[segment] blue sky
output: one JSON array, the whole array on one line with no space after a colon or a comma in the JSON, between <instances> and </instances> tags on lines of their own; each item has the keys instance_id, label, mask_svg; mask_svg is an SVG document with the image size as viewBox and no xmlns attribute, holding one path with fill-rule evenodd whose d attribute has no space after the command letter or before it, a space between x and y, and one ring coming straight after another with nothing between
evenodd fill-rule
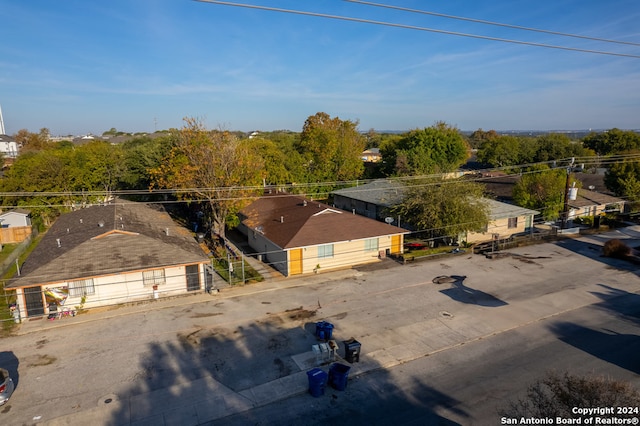
<instances>
[{"instance_id":1,"label":"blue sky","mask_svg":"<svg viewBox=\"0 0 640 426\"><path fill-rule=\"evenodd\" d=\"M427 127L440 120L464 130L535 130L640 128L640 59L529 46L401 28L197 2L190 0L112 0L107 2L79 0L0 0L3 41L0 45L0 102L8 135L24 128L34 132L45 126L55 135L100 133L113 127L126 132L150 131L182 126L183 117L200 117L208 127L243 131L288 129L299 132L307 117L321 111L342 119L359 120L359 129L398 130ZM423 0L382 0L378 3L598 38L640 43L640 3L636 0L454 0L434 2ZM241 0L242 3L336 15L501 38L640 56L640 46L614 44L486 25L335 0Z\"/></svg>"}]
</instances>

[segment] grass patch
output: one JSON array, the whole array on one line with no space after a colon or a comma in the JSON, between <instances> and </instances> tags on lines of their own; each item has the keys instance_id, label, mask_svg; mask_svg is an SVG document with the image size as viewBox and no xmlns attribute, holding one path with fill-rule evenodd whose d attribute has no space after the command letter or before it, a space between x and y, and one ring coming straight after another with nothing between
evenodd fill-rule
<instances>
[{"instance_id":1,"label":"grass patch","mask_svg":"<svg viewBox=\"0 0 640 426\"><path fill-rule=\"evenodd\" d=\"M419 258L432 256L451 252L453 250L460 247L452 246L441 246L436 248L428 248L413 250L404 253L403 256L404 260L413 260Z\"/></svg>"},{"instance_id":2,"label":"grass patch","mask_svg":"<svg viewBox=\"0 0 640 426\"><path fill-rule=\"evenodd\" d=\"M15 290L4 290L5 282L17 274L17 267L14 262L4 273L0 279L0 304L0 319L2 326L0 329L0 337L8 335L12 332L16 325L12 315L9 309L9 305L16 302ZM35 248L42 238L45 233L41 233L33 239L27 247L20 255L17 260L21 265L24 261ZM18 244L8 244L3 246L2 252L0 252L0 262L7 259L20 245Z\"/></svg>"}]
</instances>

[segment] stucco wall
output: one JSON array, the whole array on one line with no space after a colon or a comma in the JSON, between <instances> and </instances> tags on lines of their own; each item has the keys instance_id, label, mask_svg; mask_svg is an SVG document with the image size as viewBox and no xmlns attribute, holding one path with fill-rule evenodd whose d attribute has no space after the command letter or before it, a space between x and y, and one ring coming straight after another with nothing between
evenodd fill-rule
<instances>
[{"instance_id":1,"label":"stucco wall","mask_svg":"<svg viewBox=\"0 0 640 426\"><path fill-rule=\"evenodd\" d=\"M378 249L374 251L365 251L365 239L338 243L333 244L334 250L333 257L318 258L318 246L313 246L302 248L302 273L304 274L323 271L348 267L356 265L369 263L379 261L379 251L386 251L391 248L391 236L378 237Z\"/></svg>"},{"instance_id":2,"label":"stucco wall","mask_svg":"<svg viewBox=\"0 0 640 426\"><path fill-rule=\"evenodd\" d=\"M83 308L87 309L124 303L154 299L153 285L144 285L142 271L135 272L97 277L93 278L94 293L87 295ZM178 266L165 269L165 283L158 285L157 294L159 298L189 293L187 292L186 266ZM69 295L64 304L59 309L65 308L74 309L81 304L82 297ZM16 289L22 318L26 318L27 314L22 289ZM204 274L204 267L201 263L198 268L200 286L199 290L203 290L205 281ZM42 285L42 290L69 286L68 282ZM45 303L45 315L48 311Z\"/></svg>"},{"instance_id":3,"label":"stucco wall","mask_svg":"<svg viewBox=\"0 0 640 426\"><path fill-rule=\"evenodd\" d=\"M509 238L512 235L522 233L527 231L527 216L519 216L517 219L517 226L512 228L507 227L509 222L508 218L500 219L490 222L486 232L468 232L465 240L468 243L484 242L492 240L494 234L499 234L499 239Z\"/></svg>"}]
</instances>

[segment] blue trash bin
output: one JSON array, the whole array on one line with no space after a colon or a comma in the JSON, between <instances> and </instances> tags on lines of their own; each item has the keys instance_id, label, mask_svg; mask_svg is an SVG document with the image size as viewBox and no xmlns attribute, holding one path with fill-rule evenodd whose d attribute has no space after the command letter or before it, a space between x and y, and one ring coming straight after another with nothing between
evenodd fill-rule
<instances>
[{"instance_id":1,"label":"blue trash bin","mask_svg":"<svg viewBox=\"0 0 640 426\"><path fill-rule=\"evenodd\" d=\"M309 384L309 393L314 397L319 397L323 395L327 381L328 376L326 372L319 368L315 368L307 372Z\"/></svg>"},{"instance_id":2,"label":"blue trash bin","mask_svg":"<svg viewBox=\"0 0 640 426\"><path fill-rule=\"evenodd\" d=\"M316 323L316 337L318 340L327 341L332 338L332 333L334 326L330 323L325 321L321 321Z\"/></svg>"},{"instance_id":3,"label":"blue trash bin","mask_svg":"<svg viewBox=\"0 0 640 426\"><path fill-rule=\"evenodd\" d=\"M330 366L329 372L329 384L335 389L341 391L345 390L347 385L348 378L348 374L351 367L339 363L335 363Z\"/></svg>"},{"instance_id":4,"label":"blue trash bin","mask_svg":"<svg viewBox=\"0 0 640 426\"><path fill-rule=\"evenodd\" d=\"M326 322L324 324L325 340L327 341L332 339L332 333L334 326L332 323Z\"/></svg>"},{"instance_id":5,"label":"blue trash bin","mask_svg":"<svg viewBox=\"0 0 640 426\"><path fill-rule=\"evenodd\" d=\"M315 335L317 339L324 340L324 321L320 322L316 322L316 324Z\"/></svg>"}]
</instances>

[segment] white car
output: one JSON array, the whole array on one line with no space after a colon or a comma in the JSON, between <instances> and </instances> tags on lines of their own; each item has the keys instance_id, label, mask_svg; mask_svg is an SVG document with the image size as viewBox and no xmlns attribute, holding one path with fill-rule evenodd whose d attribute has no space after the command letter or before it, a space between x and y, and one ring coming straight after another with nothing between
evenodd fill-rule
<instances>
[{"instance_id":1,"label":"white car","mask_svg":"<svg viewBox=\"0 0 640 426\"><path fill-rule=\"evenodd\" d=\"M9 375L9 373L6 369L0 368L0 406L4 405L9 399L14 390L14 384L12 380Z\"/></svg>"}]
</instances>

